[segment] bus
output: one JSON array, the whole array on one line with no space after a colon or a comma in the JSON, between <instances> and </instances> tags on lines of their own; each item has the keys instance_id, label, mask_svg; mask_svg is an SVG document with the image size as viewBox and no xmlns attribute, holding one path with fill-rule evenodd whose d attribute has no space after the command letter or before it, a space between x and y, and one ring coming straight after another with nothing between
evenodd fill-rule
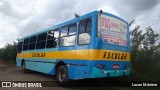
<instances>
[{"instance_id":1,"label":"bus","mask_svg":"<svg viewBox=\"0 0 160 90\"><path fill-rule=\"evenodd\" d=\"M129 76L131 71L130 66L130 45L129 26L127 22L121 18L112 14L106 12L100 11L94 11L89 13L75 18L71 20L46 29L41 31L19 39L18 42L17 49L16 66L23 68L24 71L31 70L48 74L57 76L55 77L59 85L65 86L69 80L74 80L92 78L114 77L125 76Z\"/></svg>"}]
</instances>

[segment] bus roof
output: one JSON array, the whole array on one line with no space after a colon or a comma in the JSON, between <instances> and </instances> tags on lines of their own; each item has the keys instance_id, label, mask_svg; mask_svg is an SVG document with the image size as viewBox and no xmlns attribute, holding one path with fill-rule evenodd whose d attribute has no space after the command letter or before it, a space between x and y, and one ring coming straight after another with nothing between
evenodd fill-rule
<instances>
[{"instance_id":1,"label":"bus roof","mask_svg":"<svg viewBox=\"0 0 160 90\"><path fill-rule=\"evenodd\" d=\"M21 38L18 40L20 41L28 37L39 34L40 33L41 33L51 30L58 28L62 26L64 26L68 24L73 23L77 21L81 20L85 18L90 17L94 15L98 15L97 14L99 11L96 10L91 12L81 16L73 19L60 24L53 26L50 27L42 30L41 31L37 31L37 32ZM109 13L105 12L101 13L104 14L106 14L114 17L115 18L119 19L128 24L126 21L119 17Z\"/></svg>"}]
</instances>

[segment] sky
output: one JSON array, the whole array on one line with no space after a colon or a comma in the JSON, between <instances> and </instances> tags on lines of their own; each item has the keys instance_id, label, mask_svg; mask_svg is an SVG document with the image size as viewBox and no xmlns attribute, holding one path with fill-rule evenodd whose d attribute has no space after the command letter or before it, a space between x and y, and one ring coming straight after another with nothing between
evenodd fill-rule
<instances>
[{"instance_id":1,"label":"sky","mask_svg":"<svg viewBox=\"0 0 160 90\"><path fill-rule=\"evenodd\" d=\"M4 47L7 43L13 43L13 41L17 41L17 39L42 30L69 20L75 18L75 13L80 14L78 15L83 15L92 11L97 10L102 10L105 12L111 13L120 17L129 22L134 19L135 21L130 30L132 30L136 25L140 25L144 31L146 27L150 26L154 29L156 33L160 34L160 0L0 0L0 48Z\"/></svg>"}]
</instances>

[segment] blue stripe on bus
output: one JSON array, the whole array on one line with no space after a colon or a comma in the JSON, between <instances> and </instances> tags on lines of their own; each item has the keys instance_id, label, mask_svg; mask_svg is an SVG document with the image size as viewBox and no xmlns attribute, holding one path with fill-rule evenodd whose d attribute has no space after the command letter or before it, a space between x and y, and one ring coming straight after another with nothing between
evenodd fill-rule
<instances>
[{"instance_id":1,"label":"blue stripe on bus","mask_svg":"<svg viewBox=\"0 0 160 90\"><path fill-rule=\"evenodd\" d=\"M112 67L113 64L119 64L120 66L119 70L123 70L125 69L124 66L126 65L130 65L130 63L126 61L127 62L123 61L102 61L96 60L93 62L94 61L84 60L65 60L61 59L63 60L49 59L27 59L26 64L27 64L26 68L31 70L38 71L49 74L54 75L55 73L55 67L57 62L62 61L67 64L67 68L68 68L69 76L70 79L74 79L87 78L91 78L91 76L87 76L92 74L91 70L92 72L92 67L95 67L97 63L98 64L105 64L105 70L115 70ZM20 59L17 58L17 62L18 63ZM43 61L41 62L37 62L37 63L34 61ZM75 76L74 72L78 72ZM50 62L54 62L55 63L50 63ZM68 66L68 65L72 65L70 66ZM17 64L19 66L20 64L19 65ZM79 75L80 74L82 75Z\"/></svg>"}]
</instances>

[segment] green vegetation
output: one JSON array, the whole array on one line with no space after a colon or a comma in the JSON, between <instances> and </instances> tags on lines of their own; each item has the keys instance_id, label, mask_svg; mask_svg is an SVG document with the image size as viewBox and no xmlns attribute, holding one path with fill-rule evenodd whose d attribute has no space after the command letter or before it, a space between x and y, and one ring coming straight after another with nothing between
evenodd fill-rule
<instances>
[{"instance_id":1,"label":"green vegetation","mask_svg":"<svg viewBox=\"0 0 160 90\"><path fill-rule=\"evenodd\" d=\"M16 55L16 47L17 43L13 42L13 44L9 44L9 43L4 46L4 47L0 49L0 60L4 60L12 63L15 63Z\"/></svg>"},{"instance_id":2,"label":"green vegetation","mask_svg":"<svg viewBox=\"0 0 160 90\"><path fill-rule=\"evenodd\" d=\"M131 59L132 71L131 80L140 81L160 81L160 49L159 34L155 34L154 30L150 27L147 27L146 30L140 30L140 26L137 26L130 32L131 36ZM142 32L145 31L144 33Z\"/></svg>"}]
</instances>

